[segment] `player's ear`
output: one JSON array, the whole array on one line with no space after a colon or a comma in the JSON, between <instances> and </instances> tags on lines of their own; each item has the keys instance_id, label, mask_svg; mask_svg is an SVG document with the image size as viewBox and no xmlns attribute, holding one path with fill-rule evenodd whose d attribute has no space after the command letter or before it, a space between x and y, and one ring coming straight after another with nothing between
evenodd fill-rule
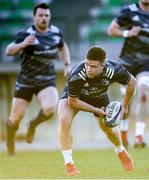
<instances>
[{"instance_id":1,"label":"player's ear","mask_svg":"<svg viewBox=\"0 0 149 180\"><path fill-rule=\"evenodd\" d=\"M49 16L49 20L51 20L51 12L50 10Z\"/></svg>"},{"instance_id":2,"label":"player's ear","mask_svg":"<svg viewBox=\"0 0 149 180\"><path fill-rule=\"evenodd\" d=\"M103 69L104 68L106 64L105 63L104 61L102 64Z\"/></svg>"},{"instance_id":3,"label":"player's ear","mask_svg":"<svg viewBox=\"0 0 149 180\"><path fill-rule=\"evenodd\" d=\"M35 22L35 15L32 16L34 17L32 17L34 22Z\"/></svg>"}]
</instances>

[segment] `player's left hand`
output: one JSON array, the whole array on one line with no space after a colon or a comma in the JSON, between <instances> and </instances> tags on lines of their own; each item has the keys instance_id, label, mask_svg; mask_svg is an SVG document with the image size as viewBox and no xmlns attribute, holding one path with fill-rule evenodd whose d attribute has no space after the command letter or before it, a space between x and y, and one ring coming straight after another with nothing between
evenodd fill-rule
<instances>
[{"instance_id":1,"label":"player's left hand","mask_svg":"<svg viewBox=\"0 0 149 180\"><path fill-rule=\"evenodd\" d=\"M70 73L71 69L71 65L67 65L69 66L65 66L64 72L64 76L67 78L69 78Z\"/></svg>"},{"instance_id":2,"label":"player's left hand","mask_svg":"<svg viewBox=\"0 0 149 180\"><path fill-rule=\"evenodd\" d=\"M125 120L127 118L128 114L128 106L126 106L122 105L121 110L121 119Z\"/></svg>"}]
</instances>

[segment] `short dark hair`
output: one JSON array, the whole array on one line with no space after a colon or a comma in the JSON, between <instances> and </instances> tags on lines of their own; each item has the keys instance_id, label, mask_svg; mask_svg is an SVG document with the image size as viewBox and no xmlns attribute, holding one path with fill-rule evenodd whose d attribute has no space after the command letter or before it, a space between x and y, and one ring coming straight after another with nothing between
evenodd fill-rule
<instances>
[{"instance_id":1,"label":"short dark hair","mask_svg":"<svg viewBox=\"0 0 149 180\"><path fill-rule=\"evenodd\" d=\"M36 13L38 8L47 9L49 9L50 11L49 5L46 3L42 3L38 4L34 7L33 12L34 16Z\"/></svg>"},{"instance_id":2,"label":"short dark hair","mask_svg":"<svg viewBox=\"0 0 149 180\"><path fill-rule=\"evenodd\" d=\"M89 48L88 53L87 51L86 59L91 60L97 61L104 62L106 58L106 52L101 48L97 46L92 46L94 47Z\"/></svg>"}]
</instances>

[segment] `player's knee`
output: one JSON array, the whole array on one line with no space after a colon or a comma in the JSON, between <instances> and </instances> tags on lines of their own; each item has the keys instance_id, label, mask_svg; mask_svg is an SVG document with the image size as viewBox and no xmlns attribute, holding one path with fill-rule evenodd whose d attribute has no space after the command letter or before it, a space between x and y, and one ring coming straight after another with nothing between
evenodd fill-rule
<instances>
[{"instance_id":1,"label":"player's knee","mask_svg":"<svg viewBox=\"0 0 149 180\"><path fill-rule=\"evenodd\" d=\"M11 122L9 119L7 122L7 130L10 131L17 131L17 130L19 126L19 121L17 122Z\"/></svg>"},{"instance_id":2,"label":"player's knee","mask_svg":"<svg viewBox=\"0 0 149 180\"><path fill-rule=\"evenodd\" d=\"M50 117L54 116L54 115L56 111L56 109L52 107L49 107L45 108L42 110L45 117L48 117L46 118Z\"/></svg>"},{"instance_id":3,"label":"player's knee","mask_svg":"<svg viewBox=\"0 0 149 180\"><path fill-rule=\"evenodd\" d=\"M113 132L111 128L109 128L105 130L106 135L109 137L111 137L113 134Z\"/></svg>"},{"instance_id":4,"label":"player's knee","mask_svg":"<svg viewBox=\"0 0 149 180\"><path fill-rule=\"evenodd\" d=\"M142 93L140 96L140 100L143 104L144 103L147 101L147 97L145 93Z\"/></svg>"},{"instance_id":5,"label":"player's knee","mask_svg":"<svg viewBox=\"0 0 149 180\"><path fill-rule=\"evenodd\" d=\"M23 117L24 113L15 113L11 114L11 116L9 118L14 124L17 123L21 122L20 121Z\"/></svg>"}]
</instances>

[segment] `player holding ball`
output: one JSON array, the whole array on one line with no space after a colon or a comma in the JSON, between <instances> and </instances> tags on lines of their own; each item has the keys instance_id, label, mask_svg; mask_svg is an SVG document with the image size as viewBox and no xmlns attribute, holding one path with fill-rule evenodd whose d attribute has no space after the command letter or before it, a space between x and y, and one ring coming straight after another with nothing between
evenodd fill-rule
<instances>
[{"instance_id":1,"label":"player holding ball","mask_svg":"<svg viewBox=\"0 0 149 180\"><path fill-rule=\"evenodd\" d=\"M106 58L106 52L102 48L98 47L91 47L88 51L85 60L81 62L74 67L71 72L70 77L65 87L60 99L58 112L60 121L60 138L62 153L63 155L68 176L80 175L80 171L75 167L74 162L72 156L72 148L73 138L71 132L72 121L75 116L80 110L93 113L95 116L100 127L112 143L124 169L127 171L133 170L133 162L130 156L122 144L121 138L119 130L117 126L112 128L107 126L104 120L106 113L105 109L109 103L109 98L107 92L108 88L112 83L117 82L121 84L126 85L126 93L123 100L121 107L121 114L122 118L126 118L128 111L128 106L131 100L135 90L136 81L134 77L121 65ZM114 106L110 103L110 109ZM111 112L110 110L110 115L112 115Z\"/></svg>"}]
</instances>

